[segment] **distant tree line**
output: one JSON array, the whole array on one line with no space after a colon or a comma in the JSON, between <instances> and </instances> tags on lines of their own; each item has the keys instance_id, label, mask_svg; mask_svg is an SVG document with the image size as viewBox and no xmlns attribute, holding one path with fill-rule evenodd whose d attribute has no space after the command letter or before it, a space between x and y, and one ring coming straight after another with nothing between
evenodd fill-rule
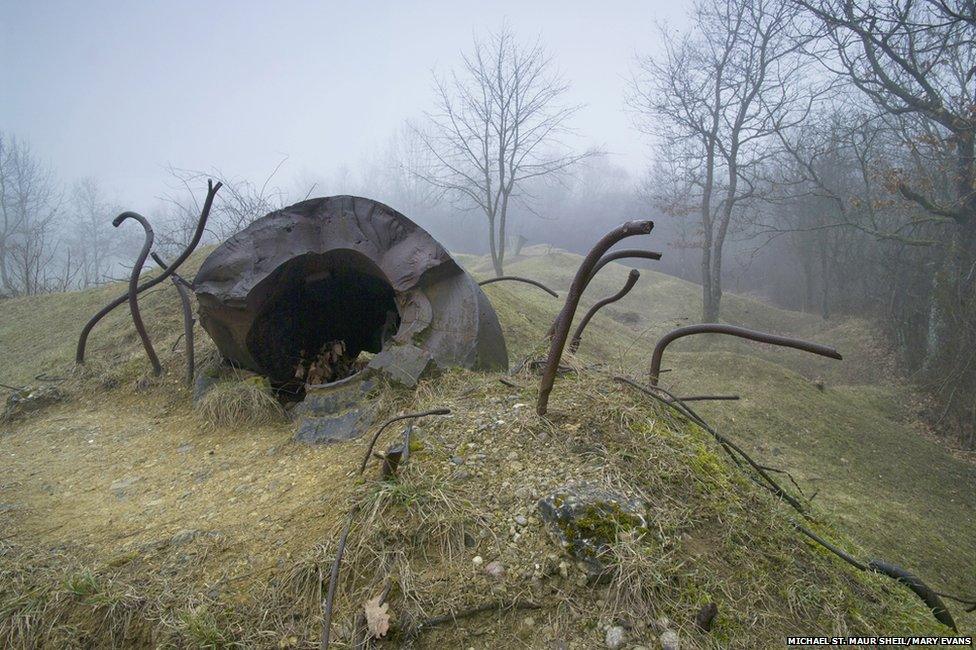
<instances>
[{"instance_id":1,"label":"distant tree line","mask_svg":"<svg viewBox=\"0 0 976 650\"><path fill-rule=\"evenodd\" d=\"M580 252L615 224L639 216L656 218L655 241L668 242L666 257L655 267L702 284L701 319L720 321L725 286L828 318L855 316L873 319L897 351L905 372L938 398L936 421L959 432L967 446L976 443L976 137L976 1L967 0L695 0L687 30L660 27L658 54L635 59L628 93L620 100L653 151L645 179L635 180L598 147L584 147L573 123L583 106L567 102L569 84L540 40L522 41L510 24L476 39L455 69L434 75L430 111L407 122L355 172L342 167L331 177L305 176L283 191L275 181L283 160L260 182L229 178L217 171L169 170L169 186L152 217L160 245L176 248L187 239L200 208L194 202L207 175L226 183L212 215L208 238L220 240L273 209L312 196L355 192L383 200L415 219L454 250L487 252L497 275L525 244L544 243ZM120 276L137 243L131 233L109 231L117 208L93 178L64 187L21 139L0 134L0 295L13 296L91 286Z\"/></svg>"}]
</instances>

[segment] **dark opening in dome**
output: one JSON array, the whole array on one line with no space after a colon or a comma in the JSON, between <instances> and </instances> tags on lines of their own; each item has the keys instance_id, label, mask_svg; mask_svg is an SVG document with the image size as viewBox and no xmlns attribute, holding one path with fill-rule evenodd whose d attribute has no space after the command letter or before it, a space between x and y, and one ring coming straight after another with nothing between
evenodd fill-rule
<instances>
[{"instance_id":1,"label":"dark opening in dome","mask_svg":"<svg viewBox=\"0 0 976 650\"><path fill-rule=\"evenodd\" d=\"M263 296L257 316L246 338L247 348L264 373L276 382L294 382L297 367L317 354L327 342L342 341L348 358L355 359L361 351L380 352L385 341L396 333L400 320L395 301L393 288L378 267L365 255L352 250L340 249L320 254L312 253L297 256L282 264L264 280L256 293Z\"/></svg>"}]
</instances>

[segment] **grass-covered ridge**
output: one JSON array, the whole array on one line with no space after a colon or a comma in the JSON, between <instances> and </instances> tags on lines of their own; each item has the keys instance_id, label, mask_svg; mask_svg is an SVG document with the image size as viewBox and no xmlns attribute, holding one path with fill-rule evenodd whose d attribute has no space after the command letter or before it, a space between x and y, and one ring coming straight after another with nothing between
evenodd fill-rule
<instances>
[{"instance_id":1,"label":"grass-covered ridge","mask_svg":"<svg viewBox=\"0 0 976 650\"><path fill-rule=\"evenodd\" d=\"M767 647L800 630L829 634L942 632L916 597L885 577L857 573L795 534L790 512L734 469L706 433L593 369L559 379L547 420L533 415L537 377L523 372L507 387L494 376L455 370L423 382L416 392L383 388L377 398L382 415L449 405L454 415L421 422L411 460L396 483L378 483L372 465L363 480L354 475L367 441L315 448L290 443L291 426L272 422L212 429L181 383L180 315L175 290L167 285L140 301L167 375L159 382L141 382L148 367L123 307L93 333L86 376L66 382L72 400L1 429L0 500L0 646L116 646L120 645L308 647L318 643L322 591L347 511L359 503L345 558L333 634L336 647L347 647L354 616L389 574L396 637L388 647L543 647L560 638L599 648L605 625L627 622L629 642L654 647L657 632L645 624L666 616L686 647ZM789 468L813 500L817 530L860 556L874 554L904 565L946 590L966 591L976 570L973 523L974 471L913 430L903 389L882 380L886 366L858 323L828 324L732 295L727 301L729 321L779 332L794 332L842 347L851 370L790 352L710 339L676 343L666 356L667 381L684 392L736 392L745 399L701 410L771 465ZM610 585L586 586L581 571L564 557L536 515L535 500L571 480L598 483L641 499L653 515L647 535L622 537L612 549L620 570ZM645 373L650 349L660 332L695 317L698 287L649 271L631 295L594 318L580 348L580 362L604 361L616 372ZM10 302L0 312L0 382L25 383L40 371L68 373L77 332L89 314L121 287ZM560 303L533 287L499 283L484 288L499 313L513 361L535 350ZM508 269L565 291L579 257L534 249ZM418 621L489 602L539 605L476 617L416 634ZM593 283L583 307L620 288L627 271L612 264ZM706 601L719 604L718 624L707 635L694 629L694 615ZM474 558L505 565L504 577L490 578ZM952 609L963 632L973 629L973 617ZM474 274L484 271L479 260L463 258Z\"/></svg>"}]
</instances>

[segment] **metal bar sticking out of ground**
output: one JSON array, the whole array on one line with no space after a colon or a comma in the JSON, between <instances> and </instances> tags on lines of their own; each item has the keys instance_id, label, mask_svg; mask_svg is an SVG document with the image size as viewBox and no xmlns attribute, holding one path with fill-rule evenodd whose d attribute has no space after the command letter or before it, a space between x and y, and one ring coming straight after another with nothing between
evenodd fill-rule
<instances>
[{"instance_id":1,"label":"metal bar sticking out of ground","mask_svg":"<svg viewBox=\"0 0 976 650\"><path fill-rule=\"evenodd\" d=\"M519 276L507 275L509 276L499 276L478 282L479 286L483 286L501 281L512 281L526 283L538 287L552 296L558 299L558 294L554 291L542 283L538 281Z\"/></svg>"},{"instance_id":2,"label":"metal bar sticking out of ground","mask_svg":"<svg viewBox=\"0 0 976 650\"><path fill-rule=\"evenodd\" d=\"M358 473L362 474L365 469L377 441L384 430L391 424L395 422L408 419L412 420L418 418L434 415L449 415L451 412L449 408L436 408L428 411L409 413L393 417L384 422L374 435L369 444L367 450L360 467Z\"/></svg>"},{"instance_id":3,"label":"metal bar sticking out of ground","mask_svg":"<svg viewBox=\"0 0 976 650\"><path fill-rule=\"evenodd\" d=\"M604 266L611 262L621 259L634 258L651 260L656 261L661 259L662 254L658 252L638 249L622 249L620 250L611 252L604 255L597 263L592 270L587 281L588 284Z\"/></svg>"},{"instance_id":4,"label":"metal bar sticking out of ground","mask_svg":"<svg viewBox=\"0 0 976 650\"><path fill-rule=\"evenodd\" d=\"M171 279L180 297L184 326L184 339L186 358L186 382L189 387L193 387L195 364L194 331L195 320L193 316L189 292L190 284L177 273L172 272ZM168 265L161 259L159 255L154 252L150 256L164 271Z\"/></svg>"},{"instance_id":5,"label":"metal bar sticking out of ground","mask_svg":"<svg viewBox=\"0 0 976 650\"><path fill-rule=\"evenodd\" d=\"M564 305L556 321L544 372L541 380L536 410L539 415L546 415L549 396L552 390L559 364L568 336L570 327L581 297L594 267L609 248L621 240L632 236L649 234L655 225L651 220L626 222L608 233L596 243L580 265L568 292Z\"/></svg>"},{"instance_id":6,"label":"metal bar sticking out of ground","mask_svg":"<svg viewBox=\"0 0 976 650\"><path fill-rule=\"evenodd\" d=\"M650 370L650 384L656 387L660 372L660 368L664 351L669 344L676 340L687 336L705 333L713 333L724 334L779 346L788 347L839 360L843 358L841 354L831 347L790 337L781 336L736 326L716 323L705 323L686 326L675 329L663 336L657 343L653 352Z\"/></svg>"},{"instance_id":7,"label":"metal bar sticking out of ground","mask_svg":"<svg viewBox=\"0 0 976 650\"><path fill-rule=\"evenodd\" d=\"M639 270L632 269L629 274L624 286L616 293L597 302L590 308L581 321L574 333L569 346L570 352L574 353L578 350L583 332L590 321L599 310L608 305L618 301L627 295L636 284L640 276Z\"/></svg>"},{"instance_id":8,"label":"metal bar sticking out of ground","mask_svg":"<svg viewBox=\"0 0 976 650\"><path fill-rule=\"evenodd\" d=\"M135 212L124 212L113 220L112 225L117 228L128 219L132 219L138 222L144 229L144 243L130 274L129 287L127 297L133 322L142 342L144 348L153 368L153 374L159 376L162 372L162 368L145 327L138 305L138 281L144 264L149 256L154 240L154 232L147 219Z\"/></svg>"},{"instance_id":9,"label":"metal bar sticking out of ground","mask_svg":"<svg viewBox=\"0 0 976 650\"><path fill-rule=\"evenodd\" d=\"M899 566L877 560L862 562L834 544L826 540L809 529L793 521L795 529L852 566L862 571L871 571L883 574L896 580L906 586L927 605L939 622L956 631L957 627L951 614L939 596L948 598L964 604L976 604L976 602L935 591L918 577ZM806 516L798 501L787 493L780 485L765 472L770 469L759 464L730 440L718 432L706 422L697 413L668 391L658 386L643 386L626 377L614 376L613 380L637 389L689 418L713 436L730 455L733 450L737 453L766 480L766 487L789 503L795 509Z\"/></svg>"},{"instance_id":10,"label":"metal bar sticking out of ground","mask_svg":"<svg viewBox=\"0 0 976 650\"><path fill-rule=\"evenodd\" d=\"M140 293L159 284L169 277L190 255L199 243L204 231L216 193L223 184L219 182L215 184L208 179L208 191L193 238L183 251L161 274L150 279L138 286L136 292ZM116 308L128 300L129 292L112 301L93 316L85 325L79 337L75 360L78 365L84 363L87 340L92 330L99 321Z\"/></svg>"},{"instance_id":11,"label":"metal bar sticking out of ground","mask_svg":"<svg viewBox=\"0 0 976 650\"><path fill-rule=\"evenodd\" d=\"M628 258L633 258L653 260L661 260L662 254L658 252L636 249L623 249L605 254L599 260L593 267L586 280L583 290L585 289L601 269L609 263L618 260ZM551 339L555 331L557 322L553 321L547 333L547 337Z\"/></svg>"}]
</instances>

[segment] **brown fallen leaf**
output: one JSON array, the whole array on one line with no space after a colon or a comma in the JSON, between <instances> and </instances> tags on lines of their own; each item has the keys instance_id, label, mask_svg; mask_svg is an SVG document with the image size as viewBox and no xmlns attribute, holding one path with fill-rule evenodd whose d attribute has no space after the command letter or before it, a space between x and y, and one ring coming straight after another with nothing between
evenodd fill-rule
<instances>
[{"instance_id":1,"label":"brown fallen leaf","mask_svg":"<svg viewBox=\"0 0 976 650\"><path fill-rule=\"evenodd\" d=\"M364 611L366 619L368 632L371 638L381 638L389 631L391 617L389 611L389 604L385 603L381 603L382 595L379 595L374 598L366 601L364 605Z\"/></svg>"}]
</instances>

